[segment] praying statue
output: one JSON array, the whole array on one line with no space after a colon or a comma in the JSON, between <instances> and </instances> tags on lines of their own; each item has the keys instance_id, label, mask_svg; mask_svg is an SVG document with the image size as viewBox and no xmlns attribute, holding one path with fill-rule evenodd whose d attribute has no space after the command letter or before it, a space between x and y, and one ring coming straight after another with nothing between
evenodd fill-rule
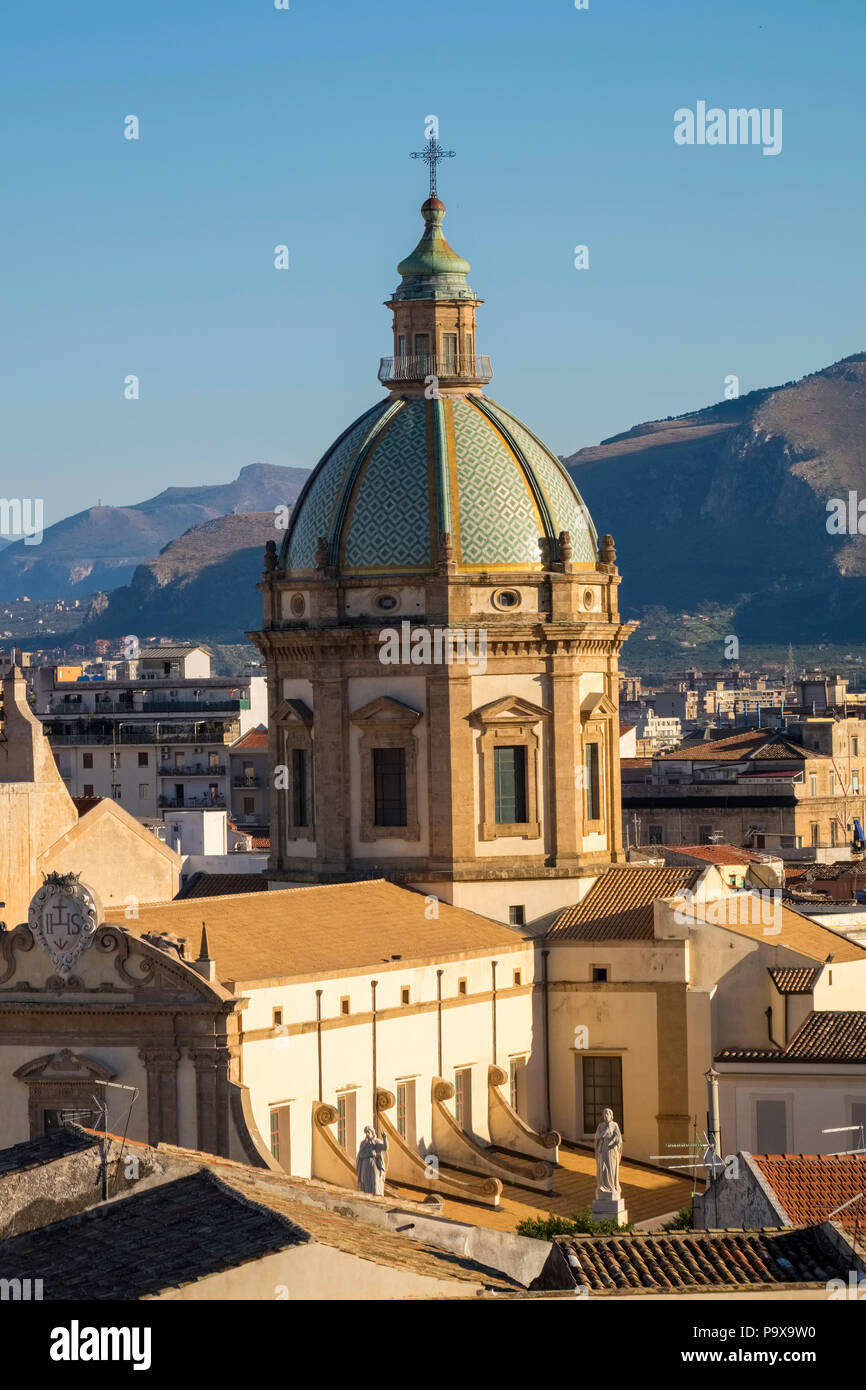
<instances>
[{"instance_id":1,"label":"praying statue","mask_svg":"<svg viewBox=\"0 0 866 1390\"><path fill-rule=\"evenodd\" d=\"M597 1169L597 1187L596 1198L620 1199L621 1195L619 1183L619 1168L623 1142L620 1128L613 1118L612 1109L604 1108L601 1121L596 1131L594 1143Z\"/></svg>"},{"instance_id":2,"label":"praying statue","mask_svg":"<svg viewBox=\"0 0 866 1390\"><path fill-rule=\"evenodd\" d=\"M384 1195L385 1174L387 1159L388 1140L386 1135L379 1139L371 1126L366 1126L364 1130L364 1138L359 1146L356 1163L357 1178L359 1191L380 1196Z\"/></svg>"}]
</instances>

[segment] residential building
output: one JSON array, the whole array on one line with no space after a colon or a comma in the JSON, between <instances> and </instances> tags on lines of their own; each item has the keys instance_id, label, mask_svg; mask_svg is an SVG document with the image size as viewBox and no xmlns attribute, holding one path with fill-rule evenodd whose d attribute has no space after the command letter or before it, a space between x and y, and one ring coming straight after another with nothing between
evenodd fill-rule
<instances>
[{"instance_id":1,"label":"residential building","mask_svg":"<svg viewBox=\"0 0 866 1390\"><path fill-rule=\"evenodd\" d=\"M861 774L866 764L866 736L850 734L841 724L816 727L810 720L806 726L794 725L785 730L758 729L684 744L680 749L654 757L649 768L631 768L623 790L623 817L632 843L668 845L723 843L784 853L786 857L832 855L851 843L857 819L863 825L864 792ZM845 740L849 753L844 760L829 751L832 737ZM842 721L861 729L860 721Z\"/></svg>"},{"instance_id":2,"label":"residential building","mask_svg":"<svg viewBox=\"0 0 866 1390\"><path fill-rule=\"evenodd\" d=\"M238 830L246 830L258 837L268 835L270 817L269 794L269 738L266 726L262 724L245 733L228 748L230 779L230 813L233 824Z\"/></svg>"},{"instance_id":3,"label":"residential building","mask_svg":"<svg viewBox=\"0 0 866 1390\"><path fill-rule=\"evenodd\" d=\"M64 781L73 795L110 797L122 803L139 820L160 818L164 810L200 806L228 808L231 803L229 745L266 720L267 698L263 674L229 678L211 676L211 656L203 647L164 645L143 649L140 658L128 665L136 671L123 679L94 680L57 667L37 668L34 685L36 713L44 723Z\"/></svg>"}]
</instances>

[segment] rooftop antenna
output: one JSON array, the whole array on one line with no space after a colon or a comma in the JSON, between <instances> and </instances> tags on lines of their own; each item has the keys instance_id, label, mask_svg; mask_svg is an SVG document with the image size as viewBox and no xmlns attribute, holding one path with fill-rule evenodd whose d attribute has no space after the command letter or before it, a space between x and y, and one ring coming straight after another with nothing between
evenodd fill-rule
<instances>
[{"instance_id":1,"label":"rooftop antenna","mask_svg":"<svg viewBox=\"0 0 866 1390\"><path fill-rule=\"evenodd\" d=\"M102 1199L107 1201L108 1193L108 1097L103 1093L102 1097L97 1095L92 1097L98 1113L102 1120L102 1136L100 1142L100 1164L97 1179L102 1185ZM118 1089L133 1093L127 1112L122 1139L117 1171L122 1160L125 1146L131 1110L140 1093L138 1087L100 1080L96 1080L95 1084L104 1088Z\"/></svg>"},{"instance_id":2,"label":"rooftop antenna","mask_svg":"<svg viewBox=\"0 0 866 1390\"><path fill-rule=\"evenodd\" d=\"M866 1141L864 1141L864 1130L866 1126L862 1123L845 1126L823 1129L821 1132L825 1134L832 1133L847 1133L854 1132L857 1136L858 1147L854 1149L845 1151L839 1151L838 1156L857 1154L866 1154Z\"/></svg>"}]
</instances>

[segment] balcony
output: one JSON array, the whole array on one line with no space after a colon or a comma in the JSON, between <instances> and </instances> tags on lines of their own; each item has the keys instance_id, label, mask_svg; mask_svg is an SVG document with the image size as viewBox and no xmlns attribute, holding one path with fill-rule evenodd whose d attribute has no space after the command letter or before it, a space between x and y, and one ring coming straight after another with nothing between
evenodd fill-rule
<instances>
[{"instance_id":1,"label":"balcony","mask_svg":"<svg viewBox=\"0 0 866 1390\"><path fill-rule=\"evenodd\" d=\"M239 788L255 789L260 788L265 784L265 779L257 776L234 775L232 778L232 787Z\"/></svg>"},{"instance_id":2,"label":"balcony","mask_svg":"<svg viewBox=\"0 0 866 1390\"><path fill-rule=\"evenodd\" d=\"M77 701L52 701L45 713L70 717L95 717L118 714L146 718L159 714L200 715L219 713L230 715L250 708L250 700L226 697L222 699L187 701L165 699L144 701L138 704L123 700L97 699L92 706L83 706Z\"/></svg>"},{"instance_id":3,"label":"balcony","mask_svg":"<svg viewBox=\"0 0 866 1390\"><path fill-rule=\"evenodd\" d=\"M384 384L404 381L409 382L424 382L429 376L435 376L440 382L487 383L493 374L489 356L445 356L430 354L409 356L381 358L378 376L379 381Z\"/></svg>"},{"instance_id":4,"label":"balcony","mask_svg":"<svg viewBox=\"0 0 866 1390\"><path fill-rule=\"evenodd\" d=\"M177 799L160 796L158 800L159 809L226 809L226 803L225 798L221 797L212 798L207 796L185 798L179 801Z\"/></svg>"},{"instance_id":5,"label":"balcony","mask_svg":"<svg viewBox=\"0 0 866 1390\"><path fill-rule=\"evenodd\" d=\"M225 765L210 766L201 764L185 763L180 767L170 764L161 764L158 768L158 776L171 778L180 777L221 777L225 775L227 770Z\"/></svg>"}]
</instances>

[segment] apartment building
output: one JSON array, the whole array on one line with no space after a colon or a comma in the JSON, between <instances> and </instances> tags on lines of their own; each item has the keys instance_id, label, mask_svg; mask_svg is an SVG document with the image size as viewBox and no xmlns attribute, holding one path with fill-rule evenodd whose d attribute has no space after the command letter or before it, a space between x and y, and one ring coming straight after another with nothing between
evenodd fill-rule
<instances>
[{"instance_id":1,"label":"apartment building","mask_svg":"<svg viewBox=\"0 0 866 1390\"><path fill-rule=\"evenodd\" d=\"M806 719L791 721L785 730L749 729L720 739L694 741L671 753L656 755L645 765L624 768L622 805L627 842L671 845L724 843L785 852L786 857L819 857L821 853L847 848L862 834L866 767L866 723L857 719Z\"/></svg>"},{"instance_id":2,"label":"apartment building","mask_svg":"<svg viewBox=\"0 0 866 1390\"><path fill-rule=\"evenodd\" d=\"M211 652L200 646L162 644L142 650L140 658L129 662L125 677L111 680L78 675L59 667L38 668L34 682L35 712L45 726L62 777L72 795L113 797L140 820L161 819L165 810L209 806L229 809L231 800L229 747L246 733L267 721L266 681L262 673L230 678L211 675Z\"/></svg>"}]
</instances>

